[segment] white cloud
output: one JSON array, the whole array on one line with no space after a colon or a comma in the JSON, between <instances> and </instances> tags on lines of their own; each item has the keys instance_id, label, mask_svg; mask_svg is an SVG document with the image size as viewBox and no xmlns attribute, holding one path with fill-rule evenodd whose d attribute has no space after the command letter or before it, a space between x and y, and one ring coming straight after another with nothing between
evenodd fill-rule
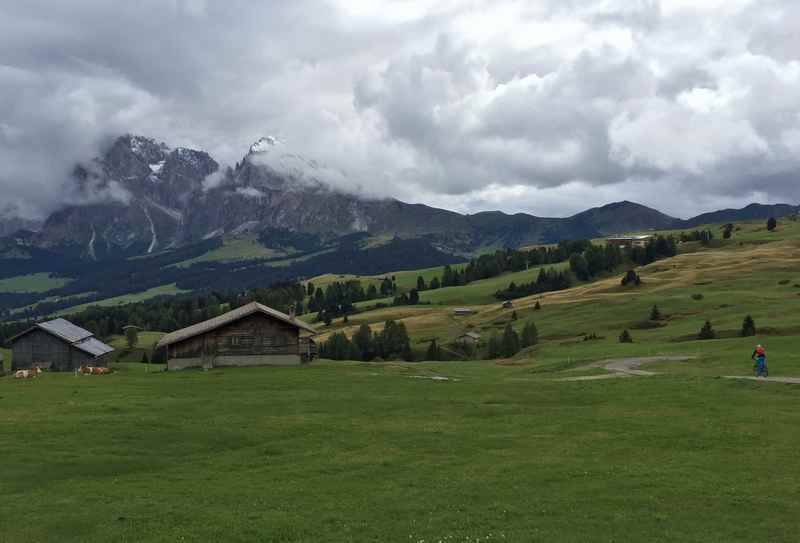
<instances>
[{"instance_id":1,"label":"white cloud","mask_svg":"<svg viewBox=\"0 0 800 543\"><path fill-rule=\"evenodd\" d=\"M204 148L223 164L234 164L258 136L278 133L292 152L317 161L318 175L342 189L403 198L466 211L493 208L553 215L632 196L667 209L684 210L680 191L663 188L691 186L696 201L711 207L746 204L751 199L798 201L795 178L800 166L800 54L800 6L787 0L541 0L526 2L507 0L425 0L268 2L187 0L124 2L81 0L59 3L31 0L0 5L0 95L15 99L0 101L0 186L6 200L41 214L67 202L66 180L75 161L97 154L113 134L136 131L176 146ZM206 189L221 181L219 175L204 181Z\"/></svg>"}]
</instances>

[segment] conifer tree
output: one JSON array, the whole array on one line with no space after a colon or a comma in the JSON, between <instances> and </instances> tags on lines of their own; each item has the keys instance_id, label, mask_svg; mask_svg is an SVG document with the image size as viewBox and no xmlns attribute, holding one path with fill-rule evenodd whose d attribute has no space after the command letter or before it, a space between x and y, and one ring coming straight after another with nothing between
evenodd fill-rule
<instances>
[{"instance_id":1,"label":"conifer tree","mask_svg":"<svg viewBox=\"0 0 800 543\"><path fill-rule=\"evenodd\" d=\"M770 217L767 222L767 228L769 231L773 231L776 229L777 225L777 221L774 217Z\"/></svg>"},{"instance_id":2,"label":"conifer tree","mask_svg":"<svg viewBox=\"0 0 800 543\"><path fill-rule=\"evenodd\" d=\"M744 319L742 324L741 333L742 337L754 336L756 333L756 329L755 324L753 318L748 314Z\"/></svg>"},{"instance_id":3,"label":"conifer tree","mask_svg":"<svg viewBox=\"0 0 800 543\"><path fill-rule=\"evenodd\" d=\"M633 343L633 340L628 330L626 328L621 334L619 337L619 342L622 343Z\"/></svg>"},{"instance_id":4,"label":"conifer tree","mask_svg":"<svg viewBox=\"0 0 800 543\"><path fill-rule=\"evenodd\" d=\"M430 343L426 353L425 359L431 361L436 361L441 360L441 351L437 343L436 339L433 339Z\"/></svg>"},{"instance_id":5,"label":"conifer tree","mask_svg":"<svg viewBox=\"0 0 800 543\"><path fill-rule=\"evenodd\" d=\"M538 330L536 326L534 321L528 321L525 325L523 329L521 338L520 343L523 348L529 347L538 344Z\"/></svg>"},{"instance_id":6,"label":"conifer tree","mask_svg":"<svg viewBox=\"0 0 800 543\"><path fill-rule=\"evenodd\" d=\"M495 330L491 335L487 345L488 357L491 359L499 358L502 353L500 340Z\"/></svg>"},{"instance_id":7,"label":"conifer tree","mask_svg":"<svg viewBox=\"0 0 800 543\"><path fill-rule=\"evenodd\" d=\"M652 321L656 321L661 320L662 316L657 306L658 305L654 305L651 310L650 315L650 320Z\"/></svg>"},{"instance_id":8,"label":"conifer tree","mask_svg":"<svg viewBox=\"0 0 800 543\"><path fill-rule=\"evenodd\" d=\"M501 342L501 355L506 358L514 356L520 349L520 344L519 337L510 324L505 327Z\"/></svg>"},{"instance_id":9,"label":"conifer tree","mask_svg":"<svg viewBox=\"0 0 800 543\"><path fill-rule=\"evenodd\" d=\"M701 329L698 335L698 339L704 340L709 339L716 339L716 334L713 328L711 323L707 320Z\"/></svg>"}]
</instances>

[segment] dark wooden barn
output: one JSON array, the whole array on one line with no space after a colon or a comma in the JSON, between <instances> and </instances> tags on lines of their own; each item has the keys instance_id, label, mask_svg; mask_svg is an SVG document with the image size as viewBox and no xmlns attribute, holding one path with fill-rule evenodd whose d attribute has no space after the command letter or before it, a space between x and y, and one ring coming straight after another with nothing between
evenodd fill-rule
<instances>
[{"instance_id":1,"label":"dark wooden barn","mask_svg":"<svg viewBox=\"0 0 800 543\"><path fill-rule=\"evenodd\" d=\"M316 355L316 345L311 336L318 334L313 327L295 318L261 304L253 302L214 318L165 335L156 347L166 349L167 366L169 370L197 367L209 368L231 366L294 365L312 360Z\"/></svg>"},{"instance_id":2,"label":"dark wooden barn","mask_svg":"<svg viewBox=\"0 0 800 543\"><path fill-rule=\"evenodd\" d=\"M12 356L12 371L31 368L35 366L53 371L71 371L85 365L104 366L113 348L95 338L94 334L63 319L59 318L51 321L39 323L11 338Z\"/></svg>"}]
</instances>

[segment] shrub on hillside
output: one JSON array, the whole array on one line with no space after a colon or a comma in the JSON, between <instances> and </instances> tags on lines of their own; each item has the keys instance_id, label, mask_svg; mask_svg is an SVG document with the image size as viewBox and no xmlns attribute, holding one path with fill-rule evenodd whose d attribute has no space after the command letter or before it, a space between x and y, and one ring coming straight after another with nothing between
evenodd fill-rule
<instances>
[{"instance_id":1,"label":"shrub on hillside","mask_svg":"<svg viewBox=\"0 0 800 543\"><path fill-rule=\"evenodd\" d=\"M539 301L536 301L534 308L534 310L541 310L541 305Z\"/></svg>"},{"instance_id":2,"label":"shrub on hillside","mask_svg":"<svg viewBox=\"0 0 800 543\"><path fill-rule=\"evenodd\" d=\"M619 342L622 343L633 343L633 340L628 330L626 329L620 334L619 338Z\"/></svg>"},{"instance_id":3,"label":"shrub on hillside","mask_svg":"<svg viewBox=\"0 0 800 543\"><path fill-rule=\"evenodd\" d=\"M429 361L435 361L442 360L442 352L437 343L436 339L433 339L430 343L426 353L425 359Z\"/></svg>"},{"instance_id":4,"label":"shrub on hillside","mask_svg":"<svg viewBox=\"0 0 800 543\"><path fill-rule=\"evenodd\" d=\"M777 225L777 221L774 217L770 217L767 222L767 228L769 231L773 231L776 229Z\"/></svg>"},{"instance_id":5,"label":"shrub on hillside","mask_svg":"<svg viewBox=\"0 0 800 543\"><path fill-rule=\"evenodd\" d=\"M741 333L741 337L755 336L756 332L755 324L753 318L748 314L744 319L742 324Z\"/></svg>"},{"instance_id":6,"label":"shrub on hillside","mask_svg":"<svg viewBox=\"0 0 800 543\"><path fill-rule=\"evenodd\" d=\"M621 285L624 286L632 285L637 286L641 284L641 280L639 275L633 270L628 270L621 280Z\"/></svg>"},{"instance_id":7,"label":"shrub on hillside","mask_svg":"<svg viewBox=\"0 0 800 543\"><path fill-rule=\"evenodd\" d=\"M702 300L704 298L703 294L699 293L696 293L691 295L691 298L696 301Z\"/></svg>"},{"instance_id":8,"label":"shrub on hillside","mask_svg":"<svg viewBox=\"0 0 800 543\"><path fill-rule=\"evenodd\" d=\"M701 329L698 335L698 339L702 340L715 339L717 335L713 329L711 322L707 320Z\"/></svg>"},{"instance_id":9,"label":"shrub on hillside","mask_svg":"<svg viewBox=\"0 0 800 543\"><path fill-rule=\"evenodd\" d=\"M654 305L651 310L649 319L652 321L656 321L661 320L662 316L657 306L658 305Z\"/></svg>"}]
</instances>

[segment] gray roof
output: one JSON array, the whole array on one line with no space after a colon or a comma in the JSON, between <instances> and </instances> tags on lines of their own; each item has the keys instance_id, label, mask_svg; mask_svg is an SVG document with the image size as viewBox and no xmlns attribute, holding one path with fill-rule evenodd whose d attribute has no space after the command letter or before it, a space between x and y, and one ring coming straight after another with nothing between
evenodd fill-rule
<instances>
[{"instance_id":1,"label":"gray roof","mask_svg":"<svg viewBox=\"0 0 800 543\"><path fill-rule=\"evenodd\" d=\"M37 324L38 327L47 331L71 343L77 342L93 336L91 332L77 326L62 318L59 318L54 320Z\"/></svg>"},{"instance_id":2,"label":"gray roof","mask_svg":"<svg viewBox=\"0 0 800 543\"><path fill-rule=\"evenodd\" d=\"M94 337L94 334L62 318L58 318L50 321L38 323L12 338L8 341L14 341L34 330L40 329L59 338L74 347L95 357L99 357L113 351L113 348Z\"/></svg>"},{"instance_id":3,"label":"gray roof","mask_svg":"<svg viewBox=\"0 0 800 543\"><path fill-rule=\"evenodd\" d=\"M98 357L112 352L114 349L108 345L100 341L94 337L90 337L73 344L73 346L93 356Z\"/></svg>"},{"instance_id":4,"label":"gray roof","mask_svg":"<svg viewBox=\"0 0 800 543\"><path fill-rule=\"evenodd\" d=\"M314 328L302 321L271 308L256 302L253 302L219 316L167 334L158 342L157 347L163 347L172 344L203 334L240 319L259 312L280 320L312 334L318 333Z\"/></svg>"},{"instance_id":5,"label":"gray roof","mask_svg":"<svg viewBox=\"0 0 800 543\"><path fill-rule=\"evenodd\" d=\"M463 334L459 337L469 337L473 339L479 340L481 338L480 334L479 334L475 332L467 332Z\"/></svg>"}]
</instances>

